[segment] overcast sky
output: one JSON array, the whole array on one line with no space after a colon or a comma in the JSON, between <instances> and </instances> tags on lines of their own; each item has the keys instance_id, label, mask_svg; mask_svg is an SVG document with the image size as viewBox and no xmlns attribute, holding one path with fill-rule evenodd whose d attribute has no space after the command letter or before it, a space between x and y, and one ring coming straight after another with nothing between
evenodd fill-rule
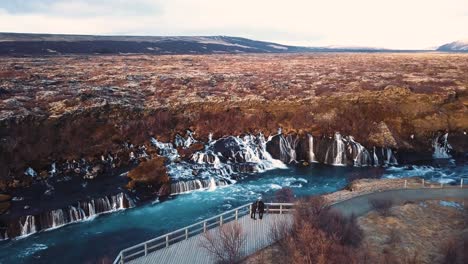
<instances>
[{"instance_id":1,"label":"overcast sky","mask_svg":"<svg viewBox=\"0 0 468 264\"><path fill-rule=\"evenodd\" d=\"M312 46L362 46L405 49L418 49L432 47L456 40L468 39L468 0L290 0L284 1L266 0L85 0L0 0L0 32L14 32L125 35L222 35L239 36L288 44Z\"/></svg>"}]
</instances>

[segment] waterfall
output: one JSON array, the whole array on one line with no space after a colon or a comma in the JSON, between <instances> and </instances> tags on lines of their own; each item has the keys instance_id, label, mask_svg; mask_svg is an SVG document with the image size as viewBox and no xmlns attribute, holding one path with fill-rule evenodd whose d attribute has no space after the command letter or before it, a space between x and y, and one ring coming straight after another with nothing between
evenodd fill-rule
<instances>
[{"instance_id":1,"label":"waterfall","mask_svg":"<svg viewBox=\"0 0 468 264\"><path fill-rule=\"evenodd\" d=\"M211 191L213 191L217 189L216 182L214 178L210 178L210 182L208 190Z\"/></svg>"},{"instance_id":2,"label":"waterfall","mask_svg":"<svg viewBox=\"0 0 468 264\"><path fill-rule=\"evenodd\" d=\"M374 145L373 150L373 166L379 166L379 160L376 152L376 148Z\"/></svg>"},{"instance_id":3,"label":"waterfall","mask_svg":"<svg viewBox=\"0 0 468 264\"><path fill-rule=\"evenodd\" d=\"M181 181L171 183L171 195L181 194L190 192L195 190L199 190L206 189L211 191L215 190L218 186L225 186L227 183L223 180L217 180L213 177L208 178L210 179L200 179Z\"/></svg>"},{"instance_id":4,"label":"waterfall","mask_svg":"<svg viewBox=\"0 0 468 264\"><path fill-rule=\"evenodd\" d=\"M25 236L36 232L36 228L35 217L31 215L27 215L23 223L21 223L21 218L20 221L20 228L21 226L20 232L20 236Z\"/></svg>"},{"instance_id":5,"label":"waterfall","mask_svg":"<svg viewBox=\"0 0 468 264\"><path fill-rule=\"evenodd\" d=\"M298 139L297 138L293 139L294 138L290 135L286 136L285 138L282 134L279 139L280 159L280 160L285 161L289 163L296 162L296 148L298 143Z\"/></svg>"},{"instance_id":6,"label":"waterfall","mask_svg":"<svg viewBox=\"0 0 468 264\"><path fill-rule=\"evenodd\" d=\"M5 237L13 237L30 235L39 231L53 229L75 222L92 219L97 215L132 207L134 206L133 202L123 193L116 194L118 195L107 196L87 201L81 201L74 205L68 206L68 207L44 212L37 215L29 215L21 217L17 222L14 221L9 224Z\"/></svg>"},{"instance_id":7,"label":"waterfall","mask_svg":"<svg viewBox=\"0 0 468 264\"><path fill-rule=\"evenodd\" d=\"M56 164L55 162L51 164L51 170L49 172L51 176L53 176L57 173Z\"/></svg>"},{"instance_id":8,"label":"waterfall","mask_svg":"<svg viewBox=\"0 0 468 264\"><path fill-rule=\"evenodd\" d=\"M65 220L63 210L61 209L57 209L59 210L55 210L51 211L52 219L52 228L64 225L65 224Z\"/></svg>"},{"instance_id":9,"label":"waterfall","mask_svg":"<svg viewBox=\"0 0 468 264\"><path fill-rule=\"evenodd\" d=\"M34 178L37 176L37 172L33 169L34 168L28 167L24 173L26 175Z\"/></svg>"},{"instance_id":10,"label":"waterfall","mask_svg":"<svg viewBox=\"0 0 468 264\"><path fill-rule=\"evenodd\" d=\"M338 166L345 166L346 164L346 155L345 151L346 147L345 143L340 133L336 132L335 134L333 143L328 147L325 157L325 163L328 164Z\"/></svg>"},{"instance_id":11,"label":"waterfall","mask_svg":"<svg viewBox=\"0 0 468 264\"><path fill-rule=\"evenodd\" d=\"M348 149L349 154L353 161L354 166L367 166L371 164L371 158L370 154L366 148L359 143L355 141L353 137L348 135L347 139Z\"/></svg>"},{"instance_id":12,"label":"waterfall","mask_svg":"<svg viewBox=\"0 0 468 264\"><path fill-rule=\"evenodd\" d=\"M315 155L314 150L314 139L312 135L308 134L309 151L309 162L318 162L318 161Z\"/></svg>"},{"instance_id":13,"label":"waterfall","mask_svg":"<svg viewBox=\"0 0 468 264\"><path fill-rule=\"evenodd\" d=\"M266 149L266 141L262 133L256 137L252 135L247 135L243 137L234 137L232 136L212 141L203 151L198 151L192 155L191 160L196 163L202 165L207 165L201 169L207 171L211 171L211 177L219 173L224 177L228 177L232 174L238 172L246 172L246 166L251 166L251 172L261 172L276 168L285 168L286 166L279 160L273 159Z\"/></svg>"},{"instance_id":14,"label":"waterfall","mask_svg":"<svg viewBox=\"0 0 468 264\"><path fill-rule=\"evenodd\" d=\"M432 145L434 149L433 155L432 155L434 159L448 159L452 157L449 153L450 152L452 148L450 144L448 142L448 133L446 133L442 135L438 135L433 141L433 145Z\"/></svg>"},{"instance_id":15,"label":"waterfall","mask_svg":"<svg viewBox=\"0 0 468 264\"><path fill-rule=\"evenodd\" d=\"M178 159L179 157L179 155L177 151L173 146L172 143L164 143L160 142L154 138L151 138L150 140L152 145L156 147L158 150L160 155L167 158L171 161L174 161Z\"/></svg>"},{"instance_id":16,"label":"waterfall","mask_svg":"<svg viewBox=\"0 0 468 264\"><path fill-rule=\"evenodd\" d=\"M383 165L396 165L398 164L397 160L392 151L391 148L382 148Z\"/></svg>"},{"instance_id":17,"label":"waterfall","mask_svg":"<svg viewBox=\"0 0 468 264\"><path fill-rule=\"evenodd\" d=\"M175 137L174 144L176 147L189 148L193 143L198 142L194 139L193 134L193 132L189 130L187 130L186 133L186 138L185 138L178 134Z\"/></svg>"}]
</instances>

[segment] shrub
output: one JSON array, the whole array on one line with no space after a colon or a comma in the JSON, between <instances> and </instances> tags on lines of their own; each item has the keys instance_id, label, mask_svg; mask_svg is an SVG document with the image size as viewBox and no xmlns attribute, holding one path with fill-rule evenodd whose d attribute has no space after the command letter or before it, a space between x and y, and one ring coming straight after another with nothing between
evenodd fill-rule
<instances>
[{"instance_id":1,"label":"shrub","mask_svg":"<svg viewBox=\"0 0 468 264\"><path fill-rule=\"evenodd\" d=\"M204 240L202 240L200 246L206 250L215 257L218 263L229 264L237 263L243 255L243 247L245 243L246 239L245 235L240 224L236 222L230 223L222 226L217 230L213 230L209 232L204 233L203 236Z\"/></svg>"},{"instance_id":2,"label":"shrub","mask_svg":"<svg viewBox=\"0 0 468 264\"><path fill-rule=\"evenodd\" d=\"M399 232L396 228L394 228L394 227L390 229L389 238L388 236L387 244L391 245L395 245L399 243L401 240L401 238Z\"/></svg>"},{"instance_id":3,"label":"shrub","mask_svg":"<svg viewBox=\"0 0 468 264\"><path fill-rule=\"evenodd\" d=\"M302 198L296 205L292 225L289 229L279 225L274 226L270 232L270 238L273 242L277 241L285 256L283 263L360 263L360 257L368 254L361 254L355 247L361 243L363 233L357 224L355 217L345 217L338 213L330 209L325 200L321 197Z\"/></svg>"},{"instance_id":4,"label":"shrub","mask_svg":"<svg viewBox=\"0 0 468 264\"><path fill-rule=\"evenodd\" d=\"M421 261L419 255L417 251L416 251L411 255L407 254L404 259L403 263L406 264L417 264L421 263Z\"/></svg>"},{"instance_id":5,"label":"shrub","mask_svg":"<svg viewBox=\"0 0 468 264\"><path fill-rule=\"evenodd\" d=\"M443 253L443 258L442 263L447 264L452 264L457 262L458 256L457 244L455 240L451 239L447 241L442 250L443 250L442 255Z\"/></svg>"},{"instance_id":6,"label":"shrub","mask_svg":"<svg viewBox=\"0 0 468 264\"><path fill-rule=\"evenodd\" d=\"M377 211L380 215L385 217L390 216L390 210L393 204L393 201L390 199L384 199L374 198L376 199L371 199L369 202L373 210Z\"/></svg>"}]
</instances>

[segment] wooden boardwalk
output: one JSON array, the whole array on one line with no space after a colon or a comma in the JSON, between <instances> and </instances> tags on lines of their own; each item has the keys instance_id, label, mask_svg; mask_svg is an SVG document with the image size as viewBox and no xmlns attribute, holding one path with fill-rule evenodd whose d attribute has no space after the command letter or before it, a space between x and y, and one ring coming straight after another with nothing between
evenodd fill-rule
<instances>
[{"instance_id":1,"label":"wooden boardwalk","mask_svg":"<svg viewBox=\"0 0 468 264\"><path fill-rule=\"evenodd\" d=\"M199 245L205 240L204 235L200 234L149 254L145 257L138 258L127 263L138 264L148 264L152 263L171 264L197 264L195 263L205 264L216 263L215 260L208 251ZM262 220L253 220L247 215L240 218L237 221L240 224L246 237L246 241L243 248L243 256L248 256L265 247L271 244L269 237L270 227L280 221L287 221L287 223L291 223L293 217L289 214L265 214ZM206 231L215 237L219 237L216 234L220 228L215 228L208 231ZM232 225L235 221L232 221L224 225Z\"/></svg>"}]
</instances>

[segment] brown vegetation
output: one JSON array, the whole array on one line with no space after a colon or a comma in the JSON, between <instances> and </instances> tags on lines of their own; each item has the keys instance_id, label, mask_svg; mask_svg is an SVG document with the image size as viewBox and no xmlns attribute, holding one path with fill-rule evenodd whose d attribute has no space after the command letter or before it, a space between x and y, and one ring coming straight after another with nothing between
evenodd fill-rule
<instances>
[{"instance_id":1,"label":"brown vegetation","mask_svg":"<svg viewBox=\"0 0 468 264\"><path fill-rule=\"evenodd\" d=\"M373 211L366 215L358 218L358 223L364 232L364 237L361 249L365 251L370 248L369 257L373 263L399 263L403 264L418 263L452 263L456 264L466 263L467 241L467 227L463 221L463 210L454 207L441 205L439 201L426 201L422 202L409 202L402 205L392 207L392 212L391 216L383 216L377 212Z\"/></svg>"},{"instance_id":2,"label":"brown vegetation","mask_svg":"<svg viewBox=\"0 0 468 264\"><path fill-rule=\"evenodd\" d=\"M165 158L157 156L150 160L141 162L139 165L128 173L128 177L132 180L128 183L127 188L131 189L135 188L137 184L154 185L155 188L161 186L161 185L169 182L169 177L166 170L165 166Z\"/></svg>"},{"instance_id":3,"label":"brown vegetation","mask_svg":"<svg viewBox=\"0 0 468 264\"><path fill-rule=\"evenodd\" d=\"M238 263L241 258L243 254L242 249L246 241L245 235L240 224L236 222L234 222L227 224L223 225L217 229L203 234L204 239L199 246L206 250L215 258L218 263L225 264L231 264Z\"/></svg>"},{"instance_id":4,"label":"brown vegetation","mask_svg":"<svg viewBox=\"0 0 468 264\"><path fill-rule=\"evenodd\" d=\"M11 204L10 205L11 196L4 194L0 194L0 215L4 213L9 209Z\"/></svg>"},{"instance_id":5,"label":"brown vegetation","mask_svg":"<svg viewBox=\"0 0 468 264\"><path fill-rule=\"evenodd\" d=\"M300 200L297 204L292 226L289 230L286 225L280 223L272 227L270 234L272 241L276 241L280 248L281 255L276 258L274 263L316 263L320 264L331 263L359 263L362 256L355 248L360 245L362 237L362 232L356 223L355 218L346 218L335 212L330 210L326 205L325 200L321 197L313 197Z\"/></svg>"},{"instance_id":6,"label":"brown vegetation","mask_svg":"<svg viewBox=\"0 0 468 264\"><path fill-rule=\"evenodd\" d=\"M385 217L390 216L390 210L393 204L393 201L390 199L371 199L369 202L373 210L374 210L380 214L380 215Z\"/></svg>"},{"instance_id":7,"label":"brown vegetation","mask_svg":"<svg viewBox=\"0 0 468 264\"><path fill-rule=\"evenodd\" d=\"M462 131L468 127L467 102L468 68L466 55L450 54L253 54L250 55L170 56L76 56L41 58L3 58L0 66L0 178L20 177L29 165L37 171L45 170L53 160L95 159L108 152L117 153L125 141L138 146L147 143L151 135L163 141L173 140L175 134L191 129L203 141L211 131L215 138L225 135L263 132L268 135L276 132L278 127L282 127L284 132L311 133L316 136L329 134L339 131L346 135L351 135L366 146L384 146L427 152L431 151L431 139L437 130L449 130L456 139L452 145L457 151L466 151L468 144Z\"/></svg>"}]
</instances>

